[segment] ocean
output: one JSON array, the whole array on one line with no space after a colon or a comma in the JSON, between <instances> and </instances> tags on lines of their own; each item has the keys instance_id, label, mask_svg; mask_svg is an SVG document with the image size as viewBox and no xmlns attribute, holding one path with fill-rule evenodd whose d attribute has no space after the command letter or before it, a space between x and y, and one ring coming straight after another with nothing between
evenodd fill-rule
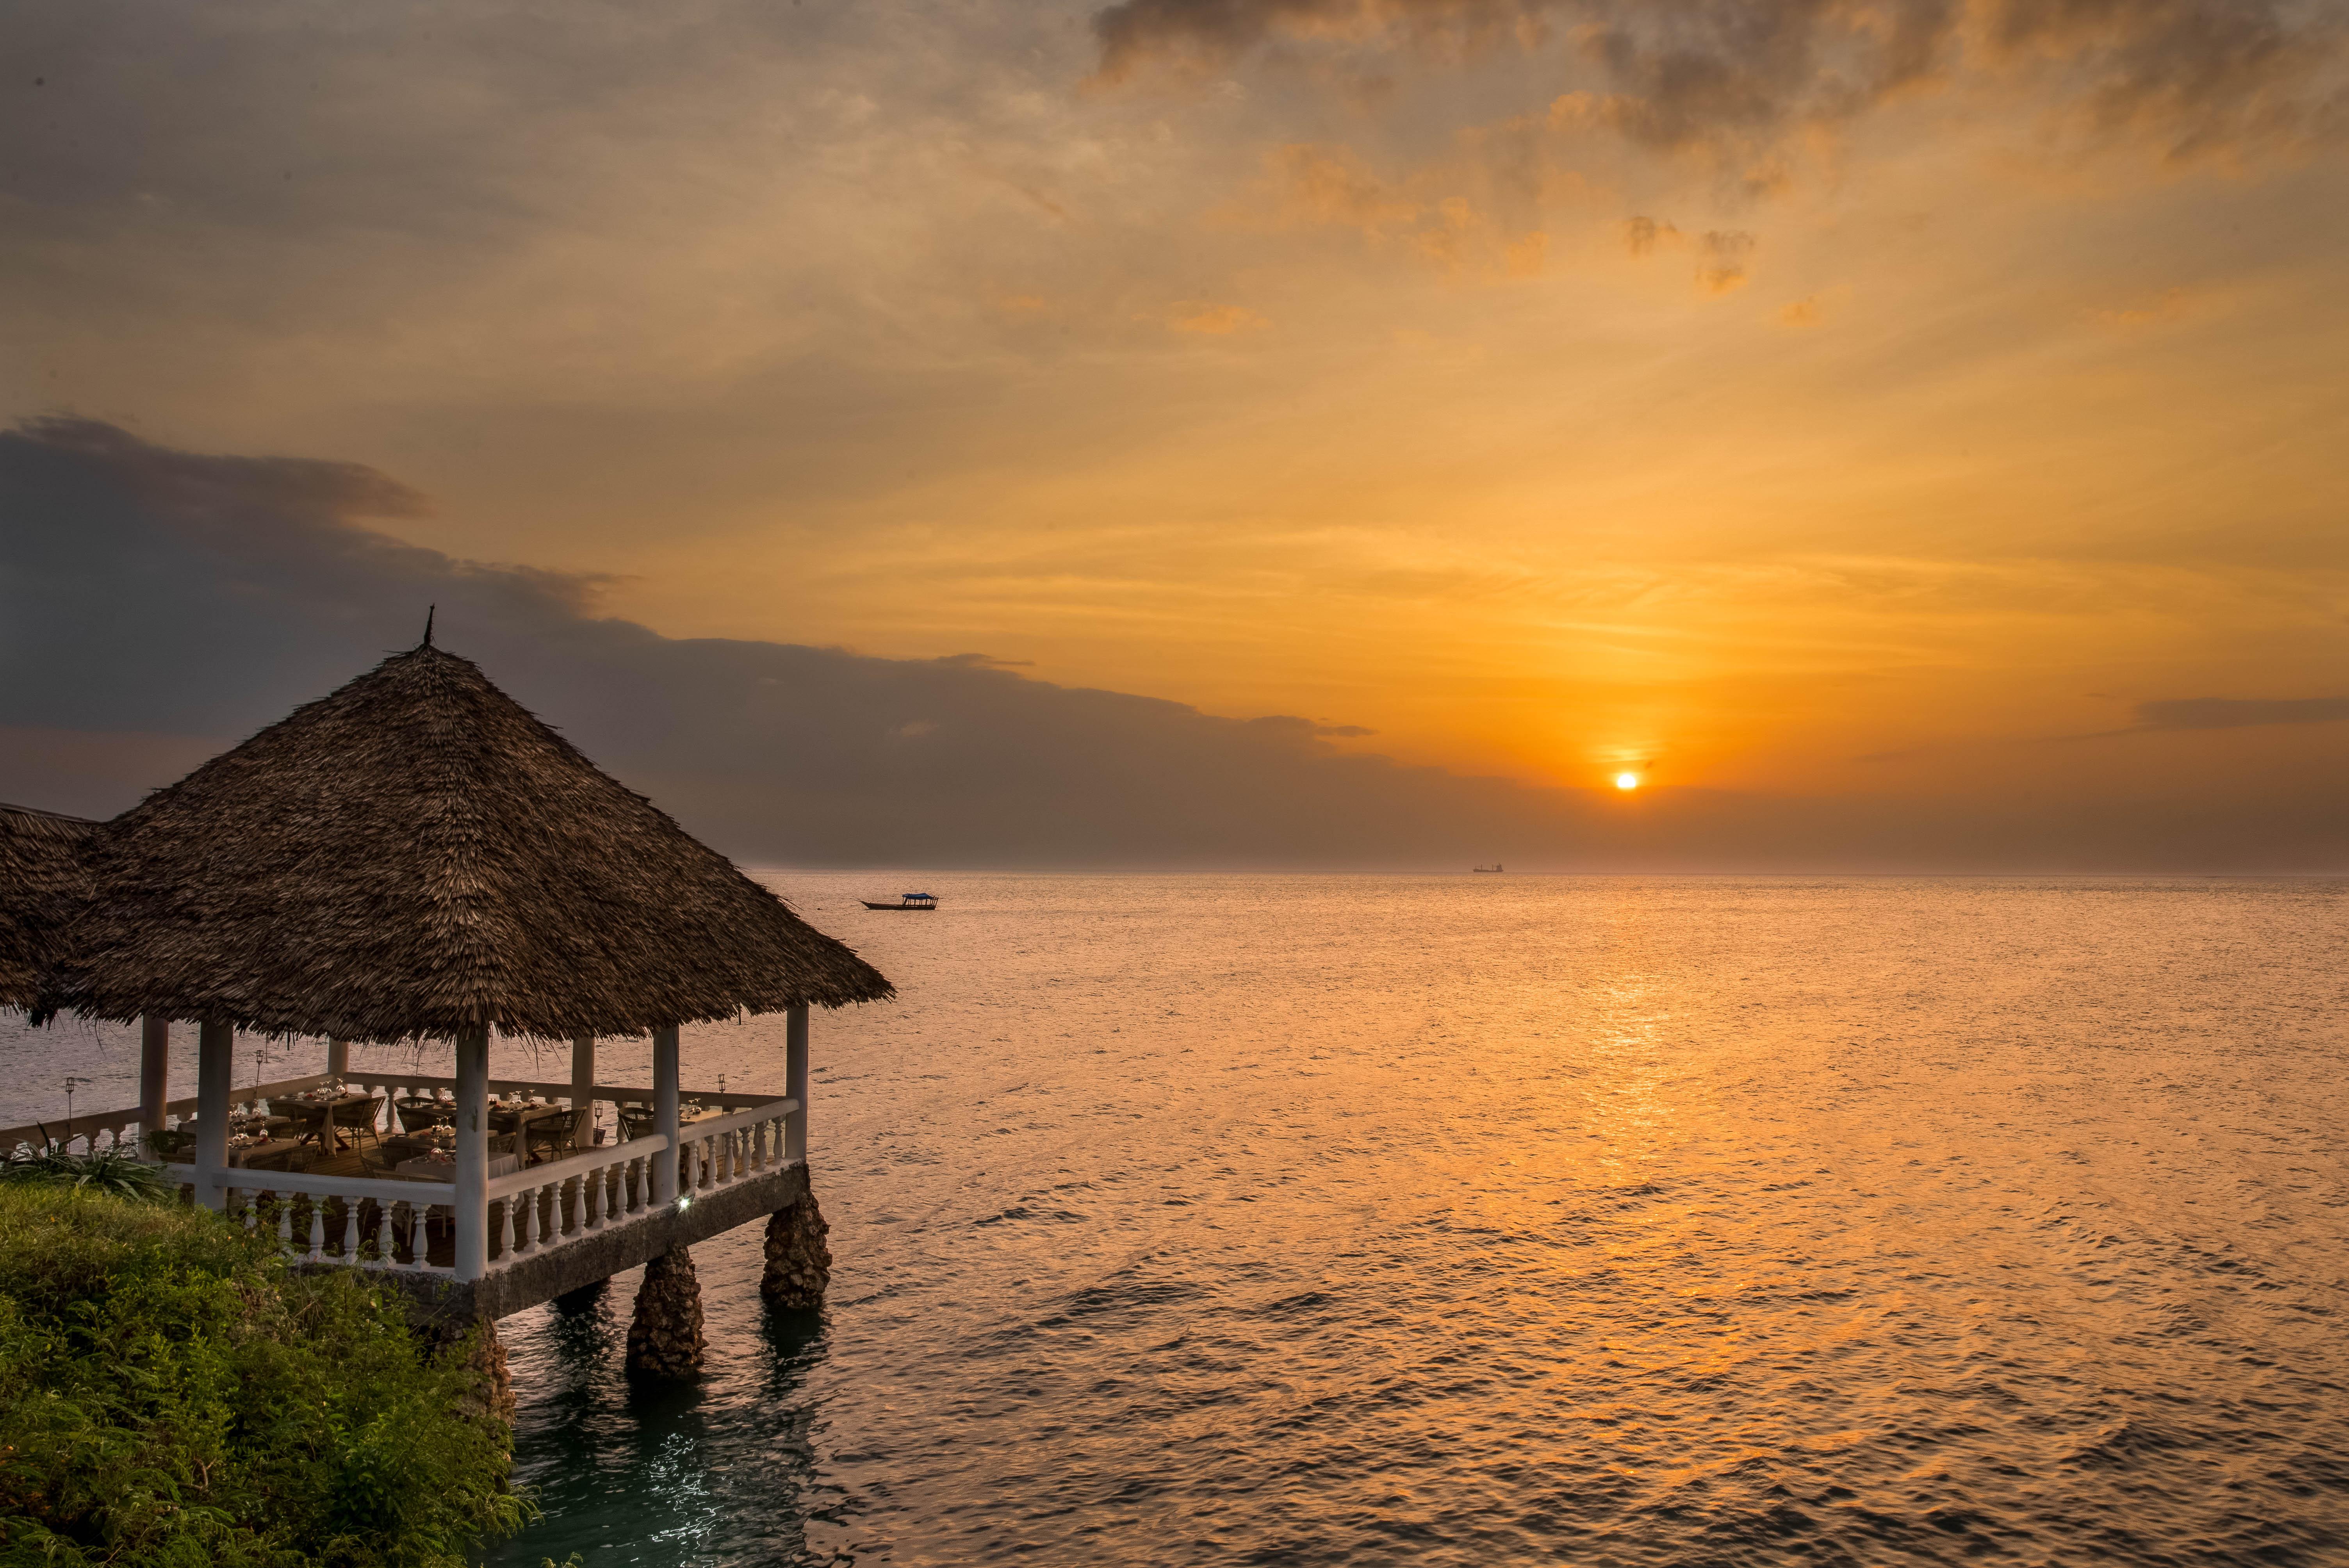
<instances>
[{"instance_id":1,"label":"ocean","mask_svg":"<svg viewBox=\"0 0 2349 1568\"><path fill-rule=\"evenodd\" d=\"M633 1391L620 1370L634 1278L502 1325L521 1404L518 1465L545 1516L486 1563L695 1565L974 1563L1213 1564L2338 1563L2349 1560L2348 882L784 873L771 884L890 975L898 1002L816 1016L810 1162L837 1262L822 1315L771 1313L759 1299L756 1226L698 1248L710 1362L696 1386ZM135 1047L125 1033L71 1026L27 1042L96 1105L134 1102ZM688 1030L688 1084L779 1085L781 1019ZM936 914L868 913L856 903L908 885L941 894ZM38 1068L19 1074L5 1120L62 1108ZM607 1042L605 1081L644 1070L645 1048Z\"/></svg>"}]
</instances>

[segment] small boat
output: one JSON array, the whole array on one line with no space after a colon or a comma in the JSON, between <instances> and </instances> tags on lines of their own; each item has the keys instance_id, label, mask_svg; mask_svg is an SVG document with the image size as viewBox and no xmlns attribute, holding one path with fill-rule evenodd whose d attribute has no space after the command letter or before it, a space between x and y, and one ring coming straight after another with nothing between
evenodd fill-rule
<instances>
[{"instance_id":1,"label":"small boat","mask_svg":"<svg viewBox=\"0 0 2349 1568\"><path fill-rule=\"evenodd\" d=\"M894 911L934 910L936 906L936 894L926 892L907 892L900 894L900 901L895 903L859 900L867 910Z\"/></svg>"},{"instance_id":2,"label":"small boat","mask_svg":"<svg viewBox=\"0 0 2349 1568\"><path fill-rule=\"evenodd\" d=\"M1482 873L1501 873L1504 869L1501 863L1497 862L1491 865L1479 865L1472 868L1473 872Z\"/></svg>"}]
</instances>

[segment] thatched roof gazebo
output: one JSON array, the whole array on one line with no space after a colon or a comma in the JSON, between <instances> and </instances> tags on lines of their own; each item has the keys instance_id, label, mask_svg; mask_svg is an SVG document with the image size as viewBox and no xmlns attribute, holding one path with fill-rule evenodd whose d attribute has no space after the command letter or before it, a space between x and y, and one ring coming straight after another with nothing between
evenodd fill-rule
<instances>
[{"instance_id":1,"label":"thatched roof gazebo","mask_svg":"<svg viewBox=\"0 0 2349 1568\"><path fill-rule=\"evenodd\" d=\"M89 854L90 896L57 975L60 1001L85 1016L121 1022L153 1013L258 1032L383 1042L455 1037L472 1028L559 1041L582 1034L637 1035L660 1026L803 1006L880 1000L895 994L880 973L610 777L460 657L428 644L398 655L210 761L109 823Z\"/></svg>"},{"instance_id":2,"label":"thatched roof gazebo","mask_svg":"<svg viewBox=\"0 0 2349 1568\"><path fill-rule=\"evenodd\" d=\"M0 802L0 1006L36 1010L40 1006L43 977L57 957L55 946L57 931L88 896L89 878L85 861L88 841L97 824L86 820Z\"/></svg>"},{"instance_id":3,"label":"thatched roof gazebo","mask_svg":"<svg viewBox=\"0 0 2349 1568\"><path fill-rule=\"evenodd\" d=\"M489 1033L573 1043L573 1105L618 1097L594 1082L595 1036L653 1036L655 1124L639 1157L692 1144L678 1132L678 1031L681 1024L781 1011L789 1015L789 1092L768 1105L786 1163L804 1150L807 1009L886 999L895 993L880 973L591 762L460 657L427 641L290 715L93 832L83 848L84 900L47 952L42 1005L103 1020L147 1019L151 1053L166 1019L197 1023L201 1040L193 1186L214 1203L235 1186L227 1146L233 1031L330 1038L330 1074L345 1068L347 1042L454 1041L454 1148L455 1274L460 1283L483 1274L487 1203L529 1172L492 1180L483 1133ZM316 1177L272 1182L272 1191L388 1201L372 1183ZM653 1208L677 1199L678 1154L646 1167ZM613 1184L581 1154L564 1173L603 1191ZM757 1167L746 1141L734 1168Z\"/></svg>"}]
</instances>

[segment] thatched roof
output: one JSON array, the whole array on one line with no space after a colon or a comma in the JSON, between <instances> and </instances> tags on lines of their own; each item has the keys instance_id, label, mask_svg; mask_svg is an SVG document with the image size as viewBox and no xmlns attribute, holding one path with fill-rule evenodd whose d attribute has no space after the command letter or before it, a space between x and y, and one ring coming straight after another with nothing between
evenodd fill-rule
<instances>
[{"instance_id":1,"label":"thatched roof","mask_svg":"<svg viewBox=\"0 0 2349 1568\"><path fill-rule=\"evenodd\" d=\"M593 764L461 658L426 644L305 707L108 824L92 843L93 900L66 934L56 994L83 1016L125 1021L142 1014L231 1024L245 1030L383 1041L452 1036L472 1026L552 1040L584 1031L610 1036L807 1004L835 1006L894 995L879 973Z\"/></svg>"},{"instance_id":2,"label":"thatched roof","mask_svg":"<svg viewBox=\"0 0 2349 1568\"><path fill-rule=\"evenodd\" d=\"M88 894L90 882L84 862L85 844L96 824L87 820L0 803L0 1006L31 1008L38 1004L42 972L51 961L56 930Z\"/></svg>"}]
</instances>

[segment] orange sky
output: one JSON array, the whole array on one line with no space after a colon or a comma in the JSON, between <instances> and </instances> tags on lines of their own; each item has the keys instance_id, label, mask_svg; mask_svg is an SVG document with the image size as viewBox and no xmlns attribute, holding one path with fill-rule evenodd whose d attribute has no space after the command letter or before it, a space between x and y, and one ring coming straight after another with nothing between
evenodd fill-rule
<instances>
[{"instance_id":1,"label":"orange sky","mask_svg":"<svg viewBox=\"0 0 2349 1568\"><path fill-rule=\"evenodd\" d=\"M922 7L583 7L556 36L523 11L105 5L16 14L5 111L12 157L0 213L0 399L13 414L78 409L175 446L368 462L434 499L393 532L457 556L604 575L603 606L666 633L841 645L894 657L981 651L1050 680L1172 697L1220 714L1295 713L1372 732L1340 744L1461 769L1592 787L1629 765L1660 783L1799 793L2200 792L2340 766L2349 726L2329 719L2202 727L2140 723L2148 702L2327 698L2346 693L2349 190L2338 14L2324 5L2181 0L2043 6L1909 4L1267 4Z\"/></svg>"}]
</instances>

